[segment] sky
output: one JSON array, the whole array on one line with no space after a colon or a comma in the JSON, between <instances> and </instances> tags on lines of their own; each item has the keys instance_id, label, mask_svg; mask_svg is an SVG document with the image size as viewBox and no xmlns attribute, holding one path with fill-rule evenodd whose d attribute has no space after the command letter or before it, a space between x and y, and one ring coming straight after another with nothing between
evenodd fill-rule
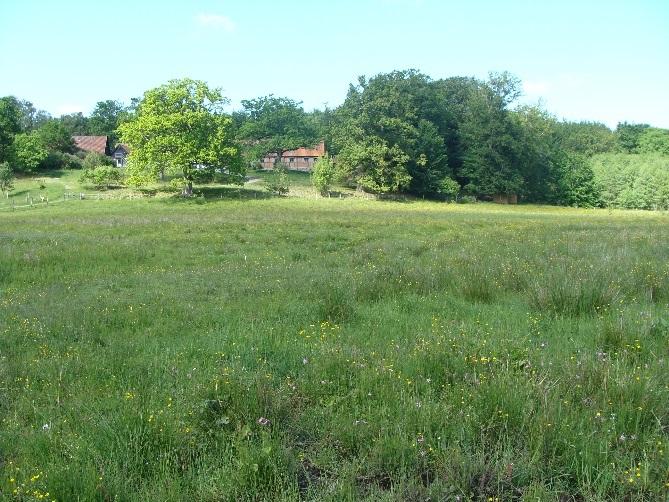
<instances>
[{"instance_id":1,"label":"sky","mask_svg":"<svg viewBox=\"0 0 669 502\"><path fill-rule=\"evenodd\" d=\"M569 0L553 1L533 0L327 0L118 0L0 0L0 96L15 95L54 115L76 112L90 113L98 100L114 99L126 102L173 78L191 77L221 88L235 110L242 100L272 94L302 101L306 110L340 105L358 76L414 68L436 79L457 76L487 77L488 72L510 71L523 81L523 103L540 104L560 119L600 121L613 128L619 122L647 123L669 129L669 0Z\"/></svg>"}]
</instances>

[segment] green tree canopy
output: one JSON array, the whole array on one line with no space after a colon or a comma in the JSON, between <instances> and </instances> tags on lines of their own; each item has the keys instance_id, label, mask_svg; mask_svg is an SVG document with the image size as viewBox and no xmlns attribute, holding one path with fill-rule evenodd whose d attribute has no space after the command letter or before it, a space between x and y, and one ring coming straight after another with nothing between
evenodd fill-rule
<instances>
[{"instance_id":1,"label":"green tree canopy","mask_svg":"<svg viewBox=\"0 0 669 502\"><path fill-rule=\"evenodd\" d=\"M35 171L47 157L48 151L44 145L41 138L35 131L28 133L22 133L17 135L14 139L13 148L12 163L16 171L28 173Z\"/></svg>"},{"instance_id":2,"label":"green tree canopy","mask_svg":"<svg viewBox=\"0 0 669 502\"><path fill-rule=\"evenodd\" d=\"M638 142L638 149L639 153L657 153L669 156L669 130L657 128L647 128L640 136Z\"/></svg>"},{"instance_id":3,"label":"green tree canopy","mask_svg":"<svg viewBox=\"0 0 669 502\"><path fill-rule=\"evenodd\" d=\"M617 145L615 133L602 123L594 122L574 122L562 121L555 124L557 138L562 148L571 152L590 156L601 153L614 152Z\"/></svg>"},{"instance_id":4,"label":"green tree canopy","mask_svg":"<svg viewBox=\"0 0 669 502\"><path fill-rule=\"evenodd\" d=\"M89 129L91 134L96 135L104 135L109 137L110 143L113 147L117 143L118 137L116 130L127 113L126 107L121 102L113 100L106 100L97 103L89 119Z\"/></svg>"},{"instance_id":5,"label":"green tree canopy","mask_svg":"<svg viewBox=\"0 0 669 502\"><path fill-rule=\"evenodd\" d=\"M37 129L43 124L51 118L50 114L43 110L36 109L32 102L25 100L19 101L21 109L21 131L28 132Z\"/></svg>"},{"instance_id":6,"label":"green tree canopy","mask_svg":"<svg viewBox=\"0 0 669 502\"><path fill-rule=\"evenodd\" d=\"M76 149L72 138L72 134L68 128L60 121L55 119L51 119L44 123L36 132L42 143L48 150L66 153L74 153Z\"/></svg>"},{"instance_id":7,"label":"green tree canopy","mask_svg":"<svg viewBox=\"0 0 669 502\"><path fill-rule=\"evenodd\" d=\"M657 153L649 154L618 154L601 154L590 159L596 185L600 191L603 204L608 207L616 207L632 209L669 209L669 157Z\"/></svg>"},{"instance_id":8,"label":"green tree canopy","mask_svg":"<svg viewBox=\"0 0 669 502\"><path fill-rule=\"evenodd\" d=\"M618 124L615 132L617 138L619 150L624 153L638 153L639 142L640 138L644 131L650 127L648 124L632 124L625 122Z\"/></svg>"},{"instance_id":9,"label":"green tree canopy","mask_svg":"<svg viewBox=\"0 0 669 502\"><path fill-rule=\"evenodd\" d=\"M275 164L281 163L284 152L304 146L309 147L318 142L317 130L313 121L308 119L300 103L288 98L270 95L265 97L242 101L243 110L235 114L238 125L238 138L244 143L248 159L256 162L268 153L276 153Z\"/></svg>"},{"instance_id":10,"label":"green tree canopy","mask_svg":"<svg viewBox=\"0 0 669 502\"><path fill-rule=\"evenodd\" d=\"M64 130L66 130L69 136L84 135L90 135L91 133L89 119L80 112L76 112L74 113L66 114L59 117L57 120Z\"/></svg>"},{"instance_id":11,"label":"green tree canopy","mask_svg":"<svg viewBox=\"0 0 669 502\"><path fill-rule=\"evenodd\" d=\"M14 173L10 166L8 162L2 162L0 165L0 193L4 193L8 194L14 187Z\"/></svg>"},{"instance_id":12,"label":"green tree canopy","mask_svg":"<svg viewBox=\"0 0 669 502\"><path fill-rule=\"evenodd\" d=\"M239 160L238 149L232 138L232 119L222 111L227 101L218 89L211 89L202 81L183 79L170 81L145 93L133 118L119 126L122 141L130 146L129 168L130 174L156 176L161 172L181 176L185 186L184 194L192 194L193 182L204 177L212 177L218 172L238 181L243 174L243 166Z\"/></svg>"},{"instance_id":13,"label":"green tree canopy","mask_svg":"<svg viewBox=\"0 0 669 502\"><path fill-rule=\"evenodd\" d=\"M0 97L0 162L8 160L11 154L11 147L14 140L14 136L21 131L21 120L22 112L20 102L13 96Z\"/></svg>"},{"instance_id":14,"label":"green tree canopy","mask_svg":"<svg viewBox=\"0 0 669 502\"><path fill-rule=\"evenodd\" d=\"M522 192L524 183L520 161L519 138L520 134L506 108L511 98L517 95L517 91L503 87L517 85L516 81L507 77L500 82L486 83L477 81L474 88L468 93L465 113L460 128L460 135L463 146L463 161L459 176L466 182L464 186L465 191L475 195L518 194Z\"/></svg>"},{"instance_id":15,"label":"green tree canopy","mask_svg":"<svg viewBox=\"0 0 669 502\"><path fill-rule=\"evenodd\" d=\"M340 172L344 179L366 190L380 193L392 191L405 190L417 194L439 194L442 180L452 174L448 164L442 124L443 107L428 77L414 70L408 70L377 75L368 81L365 77L360 77L357 85L350 87L346 100L337 112L332 137Z\"/></svg>"}]
</instances>

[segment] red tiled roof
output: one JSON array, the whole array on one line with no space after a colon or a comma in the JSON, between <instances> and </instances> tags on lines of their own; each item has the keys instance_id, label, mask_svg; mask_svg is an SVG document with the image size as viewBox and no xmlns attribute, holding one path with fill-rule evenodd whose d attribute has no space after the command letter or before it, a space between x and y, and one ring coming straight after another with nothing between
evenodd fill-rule
<instances>
[{"instance_id":1,"label":"red tiled roof","mask_svg":"<svg viewBox=\"0 0 669 502\"><path fill-rule=\"evenodd\" d=\"M77 148L84 151L91 152L95 152L105 154L106 152L107 140L107 136L73 136L73 140Z\"/></svg>"},{"instance_id":2,"label":"red tiled roof","mask_svg":"<svg viewBox=\"0 0 669 502\"><path fill-rule=\"evenodd\" d=\"M324 141L322 141L314 148L309 148L301 147L295 150L291 150L284 152L283 156L294 157L319 157L325 155L325 148Z\"/></svg>"},{"instance_id":3,"label":"red tiled roof","mask_svg":"<svg viewBox=\"0 0 669 502\"><path fill-rule=\"evenodd\" d=\"M309 148L301 147L295 150L290 150L283 152L283 157L321 157L325 155L325 146L324 141L321 141L315 148ZM266 154L266 158L276 157L276 153L271 153L267 155Z\"/></svg>"}]
</instances>

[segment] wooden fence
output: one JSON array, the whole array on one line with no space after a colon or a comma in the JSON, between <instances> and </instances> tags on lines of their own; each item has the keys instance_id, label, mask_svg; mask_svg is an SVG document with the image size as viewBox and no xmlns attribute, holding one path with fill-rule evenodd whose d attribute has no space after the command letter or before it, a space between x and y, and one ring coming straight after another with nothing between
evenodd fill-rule
<instances>
[{"instance_id":1,"label":"wooden fence","mask_svg":"<svg viewBox=\"0 0 669 502\"><path fill-rule=\"evenodd\" d=\"M110 199L113 197L107 197L103 194L99 193L89 194L82 192L64 192L62 197L51 198L47 195L38 194L36 197L29 193L19 196L10 196L6 195L0 199L0 211L13 211L21 209L26 209L44 207L73 200L95 200Z\"/></svg>"}]
</instances>

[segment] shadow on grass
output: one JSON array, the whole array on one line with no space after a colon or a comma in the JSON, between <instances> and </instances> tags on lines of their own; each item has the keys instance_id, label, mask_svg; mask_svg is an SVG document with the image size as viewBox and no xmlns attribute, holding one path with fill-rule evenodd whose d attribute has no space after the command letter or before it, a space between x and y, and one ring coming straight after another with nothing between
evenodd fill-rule
<instances>
[{"instance_id":1,"label":"shadow on grass","mask_svg":"<svg viewBox=\"0 0 669 502\"><path fill-rule=\"evenodd\" d=\"M194 188L192 197L186 197L178 193L174 193L173 196L164 198L164 202L177 203L191 202L202 203L206 201L221 200L251 200L270 199L280 197L262 189L244 188L240 188L228 186L222 186L218 187L206 187ZM157 194L158 190L153 190L153 195Z\"/></svg>"},{"instance_id":2,"label":"shadow on grass","mask_svg":"<svg viewBox=\"0 0 669 502\"><path fill-rule=\"evenodd\" d=\"M54 178L59 179L75 171L79 172L79 169L74 170L60 169L55 169L51 170L39 170L33 173L22 176L19 177L25 179L50 178Z\"/></svg>"},{"instance_id":3,"label":"shadow on grass","mask_svg":"<svg viewBox=\"0 0 669 502\"><path fill-rule=\"evenodd\" d=\"M221 186L217 187L205 187L194 189L194 195L198 196L202 196L206 199L265 199L274 198L274 195L260 187L256 188L246 188L227 186Z\"/></svg>"}]
</instances>

